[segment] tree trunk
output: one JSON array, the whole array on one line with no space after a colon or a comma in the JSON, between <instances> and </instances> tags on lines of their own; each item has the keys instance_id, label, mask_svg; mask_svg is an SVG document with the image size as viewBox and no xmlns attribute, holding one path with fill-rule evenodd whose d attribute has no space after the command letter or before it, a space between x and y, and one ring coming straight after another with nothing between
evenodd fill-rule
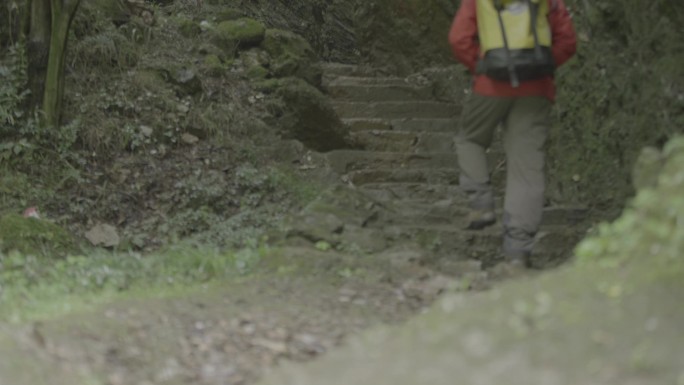
<instances>
[{"instance_id":1,"label":"tree trunk","mask_svg":"<svg viewBox=\"0 0 684 385\"><path fill-rule=\"evenodd\" d=\"M51 21L50 0L29 0L30 24L27 41L29 90L31 92L29 108L34 109L41 106L43 99L50 47L51 29Z\"/></svg>"},{"instance_id":2,"label":"tree trunk","mask_svg":"<svg viewBox=\"0 0 684 385\"><path fill-rule=\"evenodd\" d=\"M64 72L66 51L69 29L74 16L80 2L80 0L49 0L51 4L51 32L49 56L45 81L45 90L43 100L43 109L45 116L45 124L52 127L58 127L60 120L62 102L64 91Z\"/></svg>"}]
</instances>

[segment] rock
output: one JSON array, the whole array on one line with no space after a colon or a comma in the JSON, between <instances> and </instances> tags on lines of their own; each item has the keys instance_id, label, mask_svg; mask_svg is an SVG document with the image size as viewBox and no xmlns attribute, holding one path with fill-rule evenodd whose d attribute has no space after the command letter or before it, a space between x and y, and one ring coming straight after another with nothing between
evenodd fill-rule
<instances>
[{"instance_id":1,"label":"rock","mask_svg":"<svg viewBox=\"0 0 684 385\"><path fill-rule=\"evenodd\" d=\"M245 16L243 12L237 9L228 7L226 8L221 8L214 16L215 22L220 23L226 21L231 21L239 19Z\"/></svg>"},{"instance_id":2,"label":"rock","mask_svg":"<svg viewBox=\"0 0 684 385\"><path fill-rule=\"evenodd\" d=\"M196 136L188 133L184 133L183 135L182 133L181 139L184 143L192 145L193 144L197 143L199 140L200 139Z\"/></svg>"},{"instance_id":3,"label":"rock","mask_svg":"<svg viewBox=\"0 0 684 385\"><path fill-rule=\"evenodd\" d=\"M85 233L86 238L93 246L114 247L118 246L120 243L120 238L115 227L111 225L107 224L98 224Z\"/></svg>"},{"instance_id":4,"label":"rock","mask_svg":"<svg viewBox=\"0 0 684 385\"><path fill-rule=\"evenodd\" d=\"M210 54L205 56L203 64L208 74L211 76L217 77L224 73L226 69L224 65L219 56L214 54Z\"/></svg>"},{"instance_id":5,"label":"rock","mask_svg":"<svg viewBox=\"0 0 684 385\"><path fill-rule=\"evenodd\" d=\"M288 237L302 237L312 242L327 241L332 241L344 230L344 222L332 213L316 212L304 212L297 216L297 218L293 223L291 228L288 232Z\"/></svg>"},{"instance_id":6,"label":"rock","mask_svg":"<svg viewBox=\"0 0 684 385\"><path fill-rule=\"evenodd\" d=\"M185 17L178 17L176 21L179 30L184 37L189 38L195 37L199 35L202 31L200 25L193 20Z\"/></svg>"},{"instance_id":7,"label":"rock","mask_svg":"<svg viewBox=\"0 0 684 385\"><path fill-rule=\"evenodd\" d=\"M269 73L268 69L265 68L261 66L254 66L252 67L251 67L247 70L246 75L251 79L259 80L260 79L265 79L268 77Z\"/></svg>"},{"instance_id":8,"label":"rock","mask_svg":"<svg viewBox=\"0 0 684 385\"><path fill-rule=\"evenodd\" d=\"M265 27L259 22L253 19L247 18L239 18L241 19L223 21L214 29L212 41L233 58L238 48L247 48L257 46L263 41L265 32Z\"/></svg>"},{"instance_id":9,"label":"rock","mask_svg":"<svg viewBox=\"0 0 684 385\"><path fill-rule=\"evenodd\" d=\"M265 51L256 47L251 49L247 50L240 53L240 59L244 67L248 69L255 67L269 68L271 59L269 54Z\"/></svg>"},{"instance_id":10,"label":"rock","mask_svg":"<svg viewBox=\"0 0 684 385\"><path fill-rule=\"evenodd\" d=\"M265 32L265 36L261 46L272 57L271 69L275 76L280 77L285 77L294 76L302 79L315 87L321 87L322 71L319 65L317 56L308 42L301 36L289 31L274 29L270 29Z\"/></svg>"},{"instance_id":11,"label":"rock","mask_svg":"<svg viewBox=\"0 0 684 385\"><path fill-rule=\"evenodd\" d=\"M358 226L348 225L350 226L345 226L343 233L341 237L345 243L352 245L367 253L373 253L381 251L387 248L388 244L382 230L365 228Z\"/></svg>"},{"instance_id":12,"label":"rock","mask_svg":"<svg viewBox=\"0 0 684 385\"><path fill-rule=\"evenodd\" d=\"M422 302L431 302L435 300L437 296L455 284L455 281L451 278L441 275L437 275L426 279L419 278L406 281L402 286L402 290L405 296L419 300Z\"/></svg>"},{"instance_id":13,"label":"rock","mask_svg":"<svg viewBox=\"0 0 684 385\"><path fill-rule=\"evenodd\" d=\"M268 68L270 65L270 58L267 52L258 48L253 48L240 53L240 60L243 66L246 70L246 74L250 79L257 80L266 79L271 74Z\"/></svg>"},{"instance_id":14,"label":"rock","mask_svg":"<svg viewBox=\"0 0 684 385\"><path fill-rule=\"evenodd\" d=\"M283 137L290 139L297 139L310 148L319 151L329 151L334 149L347 147L349 129L343 124L333 108L328 98L317 89L301 79L291 77L283 80L276 92L284 104L283 114L278 121L283 131Z\"/></svg>"},{"instance_id":15,"label":"rock","mask_svg":"<svg viewBox=\"0 0 684 385\"><path fill-rule=\"evenodd\" d=\"M140 132L144 137L149 138L153 136L154 130L152 127L144 125L141 125L140 128Z\"/></svg>"},{"instance_id":16,"label":"rock","mask_svg":"<svg viewBox=\"0 0 684 385\"><path fill-rule=\"evenodd\" d=\"M203 87L201 79L198 76L195 70L191 68L180 68L170 73L171 77L171 82L178 87L178 91L182 94L187 95L195 95L200 93L203 91Z\"/></svg>"},{"instance_id":17,"label":"rock","mask_svg":"<svg viewBox=\"0 0 684 385\"><path fill-rule=\"evenodd\" d=\"M318 355L326 352L326 348L317 337L311 334L303 333L294 336L292 342L294 349L303 353L310 355Z\"/></svg>"}]
</instances>

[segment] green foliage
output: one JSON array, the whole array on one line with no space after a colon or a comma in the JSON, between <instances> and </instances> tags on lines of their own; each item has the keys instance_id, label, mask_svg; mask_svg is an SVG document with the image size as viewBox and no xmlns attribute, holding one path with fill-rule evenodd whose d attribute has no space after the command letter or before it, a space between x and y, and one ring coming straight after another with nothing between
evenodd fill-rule
<instances>
[{"instance_id":1,"label":"green foliage","mask_svg":"<svg viewBox=\"0 0 684 385\"><path fill-rule=\"evenodd\" d=\"M222 251L208 247L199 247L187 244L177 244L156 254L144 256L136 253L92 253L88 256L78 255L71 255L63 259L48 261L43 258L18 252L0 253L0 319L6 319L34 307L38 308L56 298L64 299L69 296L86 296L96 294L117 293L138 288L140 289L183 286L206 282L216 279L247 274L255 268L267 249L258 246L254 243L243 249L230 252Z\"/></svg>"},{"instance_id":2,"label":"green foliage","mask_svg":"<svg viewBox=\"0 0 684 385\"><path fill-rule=\"evenodd\" d=\"M142 48L142 44L148 40L150 27L130 19L128 12L120 1L105 0L107 1L88 1L83 3L73 22L70 39L72 44L70 48L68 64L81 73L119 71L134 66L140 59ZM123 22L127 23L118 27L116 26Z\"/></svg>"},{"instance_id":3,"label":"green foliage","mask_svg":"<svg viewBox=\"0 0 684 385\"><path fill-rule=\"evenodd\" d=\"M611 267L620 265L625 261L632 258L648 258L655 262L669 265L673 271L681 274L684 269L684 261L681 254L684 249L684 195L680 192L684 191L684 136L673 139L666 145L663 155L665 161L659 174L657 186L640 190L619 219L612 223L604 223L599 225L596 233L579 244L576 250L580 262L592 264L598 261L602 266Z\"/></svg>"},{"instance_id":4,"label":"green foliage","mask_svg":"<svg viewBox=\"0 0 684 385\"><path fill-rule=\"evenodd\" d=\"M358 37L363 57L375 64L389 68L396 72L408 74L435 63L443 64L452 60L447 40L447 33L457 8L449 0L382 0L372 2L360 1L354 14L354 19L357 29Z\"/></svg>"},{"instance_id":5,"label":"green foliage","mask_svg":"<svg viewBox=\"0 0 684 385\"><path fill-rule=\"evenodd\" d=\"M20 163L29 163L35 161L46 153L54 155L58 158L64 159L68 157L68 153L76 141L79 133L79 124L77 120L58 128L48 127L40 123L40 115L26 112L27 100L29 93L27 86L27 59L24 45L19 43L9 48L4 58L0 63L0 135L3 139L0 145L0 162L14 162L23 159Z\"/></svg>"},{"instance_id":6,"label":"green foliage","mask_svg":"<svg viewBox=\"0 0 684 385\"><path fill-rule=\"evenodd\" d=\"M25 49L21 43L10 47L2 62L0 62L0 127L3 133L10 131L24 118L24 112L22 106L29 92L26 88L27 78L27 65Z\"/></svg>"},{"instance_id":7,"label":"green foliage","mask_svg":"<svg viewBox=\"0 0 684 385\"><path fill-rule=\"evenodd\" d=\"M559 75L558 126L551 135L549 146L551 155L549 163L550 187L554 197L564 200L573 199L593 203L600 207L613 207L622 203L631 193L630 170L641 148L647 145L658 146L675 134L684 131L684 68L681 64L684 59L684 42L681 38L681 26L684 22L684 12L680 9L673 9L669 1L642 2L638 1L603 1L591 2L571 0L567 3L575 12L576 26L581 38L577 57L562 69Z\"/></svg>"}]
</instances>

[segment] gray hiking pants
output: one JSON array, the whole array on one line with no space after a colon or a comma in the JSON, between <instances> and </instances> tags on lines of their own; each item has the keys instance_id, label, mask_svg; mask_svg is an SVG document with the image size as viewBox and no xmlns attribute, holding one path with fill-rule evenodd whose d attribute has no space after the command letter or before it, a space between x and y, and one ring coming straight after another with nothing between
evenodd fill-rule
<instances>
[{"instance_id":1,"label":"gray hiking pants","mask_svg":"<svg viewBox=\"0 0 684 385\"><path fill-rule=\"evenodd\" d=\"M491 146L496 128L500 123L504 131L504 148L507 160L506 164L507 174L503 221L504 231L503 252L508 255L518 255L531 252L542 218L545 186L544 164L545 160L544 146L550 125L550 113L553 102L543 97L500 98L471 94L466 104L460 131L457 137L456 144L460 169L460 185L469 197L471 208L477 210L494 210L494 200L486 154L486 149Z\"/></svg>"}]
</instances>

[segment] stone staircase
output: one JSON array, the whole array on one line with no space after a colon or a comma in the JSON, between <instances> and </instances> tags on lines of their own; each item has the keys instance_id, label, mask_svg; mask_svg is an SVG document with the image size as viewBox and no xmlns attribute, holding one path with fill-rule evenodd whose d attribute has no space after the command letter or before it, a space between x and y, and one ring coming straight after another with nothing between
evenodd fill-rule
<instances>
[{"instance_id":1,"label":"stone staircase","mask_svg":"<svg viewBox=\"0 0 684 385\"><path fill-rule=\"evenodd\" d=\"M372 70L352 65L326 64L324 68L324 89L331 97L338 115L350 129L352 138L357 145L358 150L336 150L327 154L329 163L342 179L364 194L389 207L392 214L368 225L380 230L390 242L412 241L426 248L438 258L465 260L475 258L483 261L485 265L491 265L496 261L501 240L500 224L482 231L464 231L467 206L465 198L457 187L458 173L454 139L459 123L460 105L435 100L431 86L412 83L407 79L374 75ZM546 210L539 248L543 249L548 260L559 259L575 241L577 230L571 227L583 219L584 211L580 208L566 208L554 207ZM501 153L495 151L490 154L494 160L504 159ZM549 263L543 260L540 265Z\"/></svg>"}]
</instances>

